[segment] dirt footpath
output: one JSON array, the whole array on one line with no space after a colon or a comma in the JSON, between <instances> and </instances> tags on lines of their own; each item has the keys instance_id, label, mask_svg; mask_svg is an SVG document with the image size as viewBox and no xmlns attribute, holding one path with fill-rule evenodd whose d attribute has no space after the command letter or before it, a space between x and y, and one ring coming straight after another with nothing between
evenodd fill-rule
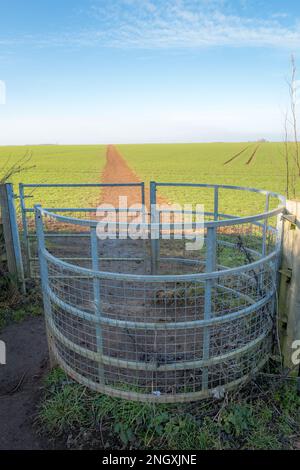
<instances>
[{"instance_id":1,"label":"dirt footpath","mask_svg":"<svg viewBox=\"0 0 300 470\"><path fill-rule=\"evenodd\" d=\"M139 183L142 181L138 176L129 166L123 157L113 144L107 147L107 161L102 176L101 183ZM126 187L122 188L118 187L105 187L102 192L101 203L111 204L117 207L119 202L119 195L127 196L128 200L128 206L141 202L141 191L139 187ZM149 209L149 192L147 187L145 193L146 199L146 203ZM157 202L166 204L167 200L158 195Z\"/></svg>"},{"instance_id":2,"label":"dirt footpath","mask_svg":"<svg viewBox=\"0 0 300 470\"><path fill-rule=\"evenodd\" d=\"M44 449L51 448L49 443L44 439L36 434L33 424L42 387L42 378L47 369L48 351L45 332L44 317L30 318L19 324L11 324L0 333L0 339L5 342L7 353L7 365L0 365L0 450L35 449Z\"/></svg>"}]
</instances>

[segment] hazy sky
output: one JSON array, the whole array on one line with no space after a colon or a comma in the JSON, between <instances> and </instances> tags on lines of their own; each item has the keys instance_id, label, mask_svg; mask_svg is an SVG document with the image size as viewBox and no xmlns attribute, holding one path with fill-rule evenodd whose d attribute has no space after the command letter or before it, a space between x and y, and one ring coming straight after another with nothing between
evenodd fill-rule
<instances>
[{"instance_id":1,"label":"hazy sky","mask_svg":"<svg viewBox=\"0 0 300 470\"><path fill-rule=\"evenodd\" d=\"M5 81L7 93L5 106L0 102L0 144L156 142L249 140L263 138L280 140L282 136L283 116L287 101L286 78L289 72L289 58L291 53L298 54L300 71L300 2L288 0L109 0L0 0L0 80Z\"/></svg>"}]
</instances>

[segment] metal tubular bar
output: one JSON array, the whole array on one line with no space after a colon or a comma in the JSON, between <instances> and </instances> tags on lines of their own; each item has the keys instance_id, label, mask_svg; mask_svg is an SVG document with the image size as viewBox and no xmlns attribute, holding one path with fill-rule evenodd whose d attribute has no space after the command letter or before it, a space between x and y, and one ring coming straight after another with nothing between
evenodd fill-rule
<instances>
[{"instance_id":1,"label":"metal tubular bar","mask_svg":"<svg viewBox=\"0 0 300 470\"><path fill-rule=\"evenodd\" d=\"M101 309L100 286L100 279L94 276L93 281L94 300L95 316L99 320L96 324L96 334L97 350L100 355L103 355L103 340L102 336L101 315L102 317ZM99 271L98 242L96 229L91 229L91 245L92 267L93 271ZM103 366L99 363L98 373L99 371L99 379L100 383L105 383L104 372Z\"/></svg>"},{"instance_id":2,"label":"metal tubular bar","mask_svg":"<svg viewBox=\"0 0 300 470\"><path fill-rule=\"evenodd\" d=\"M142 183L138 183L137 182L133 183L75 183L65 184L61 183L55 184L46 184L48 183L42 184L23 184L23 187L38 188L56 188L60 187L65 188L71 188L76 187L74 188L83 187L128 187L133 186L137 187L142 185Z\"/></svg>"},{"instance_id":3,"label":"metal tubular bar","mask_svg":"<svg viewBox=\"0 0 300 470\"><path fill-rule=\"evenodd\" d=\"M159 261L159 254L160 246L159 242L160 226L160 214L157 209L156 190L156 182L152 181L150 183L150 195L151 217L150 231L151 241L151 275L157 275L158 271ZM154 230L151 229L154 228Z\"/></svg>"},{"instance_id":4,"label":"metal tubular bar","mask_svg":"<svg viewBox=\"0 0 300 470\"><path fill-rule=\"evenodd\" d=\"M131 262L140 262L144 261L144 258L139 257L133 258L134 257L129 258L119 257L111 258L113 257L105 257L99 256L100 261L113 261L118 262L122 261ZM93 259L90 257L61 257L60 259L63 261L90 261ZM29 261L38 261L38 257L33 257L29 259L31 260Z\"/></svg>"},{"instance_id":5,"label":"metal tubular bar","mask_svg":"<svg viewBox=\"0 0 300 470\"><path fill-rule=\"evenodd\" d=\"M266 297L248 307L238 311L228 314L201 320L170 322L159 323L147 322L141 322L126 320L119 320L103 316L97 317L93 314L81 310L67 303L61 299L48 287L47 292L52 301L57 305L64 309L69 313L79 318L87 320L96 324L97 323L124 328L145 329L156 330L193 329L201 327L210 326L221 324L225 324L233 320L247 316L266 305L267 305L274 296L275 290L270 291Z\"/></svg>"},{"instance_id":6,"label":"metal tubular bar","mask_svg":"<svg viewBox=\"0 0 300 470\"><path fill-rule=\"evenodd\" d=\"M27 217L26 212L27 211L26 206L24 188L24 186L21 182L19 185L19 189L20 203L22 220L23 232L23 240L26 257L25 255L25 266L26 276L31 278L31 274L30 257L31 259L30 243L28 231Z\"/></svg>"},{"instance_id":7,"label":"metal tubular bar","mask_svg":"<svg viewBox=\"0 0 300 470\"><path fill-rule=\"evenodd\" d=\"M92 213L97 212L97 208L43 208L44 212L45 211L65 212L76 213L74 212ZM139 210L136 209L124 208L115 208L116 213L125 212L131 212L135 213ZM34 209L30 208L28 208L24 211L30 213L34 213ZM101 211L110 210L112 209L109 207L106 208L105 206L101 207Z\"/></svg>"},{"instance_id":8,"label":"metal tubular bar","mask_svg":"<svg viewBox=\"0 0 300 470\"><path fill-rule=\"evenodd\" d=\"M279 207L266 213L263 213L256 215L244 217L238 217L227 220L209 221L204 223L204 227L225 227L244 224L251 223L278 215L283 213L284 206L279 206ZM84 226L93 227L97 226L101 222L94 220L87 219L87 220L68 217L57 214L43 209L44 214L55 219L66 223L70 223L74 225L79 225ZM153 222L151 225L154 229L158 228L162 229L166 229L170 228L175 229L181 229L183 224L179 223L167 224ZM193 228L195 223L189 223L191 224L186 224L186 228ZM128 223L118 223L120 227L124 226L126 227ZM115 224L114 223L106 222L107 226Z\"/></svg>"},{"instance_id":9,"label":"metal tubular bar","mask_svg":"<svg viewBox=\"0 0 300 470\"><path fill-rule=\"evenodd\" d=\"M147 223L146 203L145 196L145 185L143 181L141 184L141 193L142 213L142 223L145 227ZM147 259L148 255L147 251L146 238L143 242L144 258L144 267L145 273L147 270Z\"/></svg>"},{"instance_id":10,"label":"metal tubular bar","mask_svg":"<svg viewBox=\"0 0 300 470\"><path fill-rule=\"evenodd\" d=\"M208 228L206 244L206 273L210 273L215 271L216 257L216 234L214 228ZM205 288L204 311L204 319L208 321L211 319L212 307L213 280L208 278L205 282ZM208 326L203 329L203 360L208 362L210 354L210 327ZM202 369L202 389L205 390L208 388L208 376L209 372L207 368Z\"/></svg>"},{"instance_id":11,"label":"metal tubular bar","mask_svg":"<svg viewBox=\"0 0 300 470\"><path fill-rule=\"evenodd\" d=\"M48 340L48 344L50 360L50 364L53 368L55 362L53 354L54 344L53 337L51 333L50 325L52 318L52 311L50 298L48 294L49 277L48 268L48 263L46 258L44 255L45 247L45 243L43 221L43 217L41 209L41 206L37 205L35 207L35 219L36 229L38 241L38 251L40 266L40 273L42 293L44 309L45 317L46 331Z\"/></svg>"},{"instance_id":12,"label":"metal tubular bar","mask_svg":"<svg viewBox=\"0 0 300 470\"><path fill-rule=\"evenodd\" d=\"M219 188L217 185L214 189L214 220L217 221L218 221L219 217Z\"/></svg>"},{"instance_id":13,"label":"metal tubular bar","mask_svg":"<svg viewBox=\"0 0 300 470\"><path fill-rule=\"evenodd\" d=\"M203 281L211 278L212 279L220 278L225 276L252 271L262 265L278 257L278 251L274 251L264 258L256 261L247 265L243 265L235 268L227 268L223 270L209 273L184 274L178 275L143 275L119 273L114 273L103 271L93 272L95 271L62 261L52 255L45 249L43 252L44 256L54 264L58 266L64 267L68 270L87 275L90 277L94 277L94 276L105 279L120 280L130 280L138 282L144 282L146 281L156 283L164 282L189 281Z\"/></svg>"},{"instance_id":14,"label":"metal tubular bar","mask_svg":"<svg viewBox=\"0 0 300 470\"><path fill-rule=\"evenodd\" d=\"M266 245L267 237L268 223L268 219L267 217L264 221L263 226L263 231L262 250L262 256L264 257L266 254ZM265 208L265 212L269 212L269 208L270 194L271 193L267 192L266 197Z\"/></svg>"},{"instance_id":15,"label":"metal tubular bar","mask_svg":"<svg viewBox=\"0 0 300 470\"><path fill-rule=\"evenodd\" d=\"M157 186L178 187L192 187L199 188L197 187L208 188L215 188L217 187L221 189L229 189L241 191L246 191L253 192L261 194L265 194L269 192L270 196L274 197L279 199L281 203L285 205L286 203L286 198L280 194L278 193L268 191L255 188L239 186L229 185L216 184L194 183L173 183L157 182Z\"/></svg>"}]
</instances>

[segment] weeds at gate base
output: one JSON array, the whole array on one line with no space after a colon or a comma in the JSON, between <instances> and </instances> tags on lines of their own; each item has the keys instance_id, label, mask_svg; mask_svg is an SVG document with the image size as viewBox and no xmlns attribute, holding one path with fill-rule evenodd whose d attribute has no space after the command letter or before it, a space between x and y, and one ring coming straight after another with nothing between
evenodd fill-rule
<instances>
[{"instance_id":1,"label":"weeds at gate base","mask_svg":"<svg viewBox=\"0 0 300 470\"><path fill-rule=\"evenodd\" d=\"M8 277L2 277L0 283L0 289L1 293L0 298L0 331L10 323L20 323L29 317L34 317L42 315L43 311L41 295L38 287L33 284L30 287L26 296L22 295L18 289L16 283L11 281Z\"/></svg>"},{"instance_id":2,"label":"weeds at gate base","mask_svg":"<svg viewBox=\"0 0 300 470\"><path fill-rule=\"evenodd\" d=\"M45 381L45 392L36 424L50 435L62 438L67 448L154 449L171 449L175 450L192 449L293 449L300 445L300 398L297 393L295 380L277 377L272 379L262 376L233 394L226 394L222 401L207 400L192 404L176 404L172 405L144 403L127 401L92 392L68 378L60 368L51 371Z\"/></svg>"}]
</instances>

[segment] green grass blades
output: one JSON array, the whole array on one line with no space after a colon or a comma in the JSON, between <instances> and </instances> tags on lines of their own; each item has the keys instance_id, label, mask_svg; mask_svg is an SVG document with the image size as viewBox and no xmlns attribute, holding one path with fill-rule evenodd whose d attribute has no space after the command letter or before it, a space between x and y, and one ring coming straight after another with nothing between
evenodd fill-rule
<instances>
[{"instance_id":1,"label":"green grass blades","mask_svg":"<svg viewBox=\"0 0 300 470\"><path fill-rule=\"evenodd\" d=\"M300 437L300 398L297 394L295 381L291 380L281 385L277 378L274 382L261 382L259 386L260 394L252 396L253 387L232 395L228 395L221 401L208 400L192 404L157 404L133 402L95 393L77 384L67 377L58 367L45 378L46 392L40 410L39 419L42 429L54 436L60 435L63 440L71 435L78 436L72 440L72 449L81 446L88 448L118 448L190 450L219 449L288 449L295 448Z\"/></svg>"}]
</instances>

